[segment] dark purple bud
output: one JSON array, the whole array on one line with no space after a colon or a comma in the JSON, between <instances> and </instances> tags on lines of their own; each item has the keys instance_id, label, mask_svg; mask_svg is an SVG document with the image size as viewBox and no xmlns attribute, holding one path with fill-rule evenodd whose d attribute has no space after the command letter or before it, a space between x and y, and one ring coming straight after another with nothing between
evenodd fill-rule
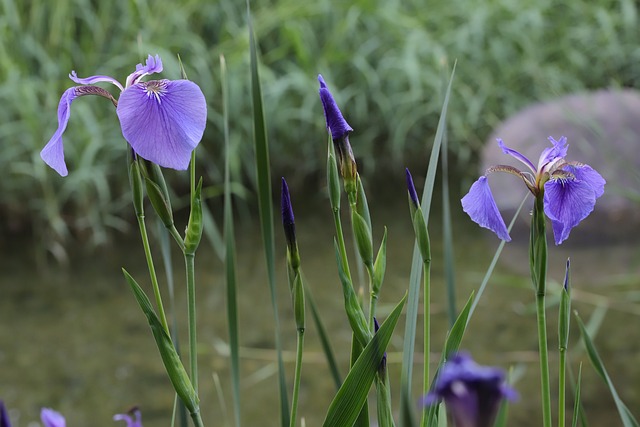
<instances>
[{"instance_id":1,"label":"dark purple bud","mask_svg":"<svg viewBox=\"0 0 640 427\"><path fill-rule=\"evenodd\" d=\"M566 263L566 267L564 283L564 290L568 292L569 285L570 267L570 258L568 258Z\"/></svg>"},{"instance_id":2,"label":"dark purple bud","mask_svg":"<svg viewBox=\"0 0 640 427\"><path fill-rule=\"evenodd\" d=\"M433 390L423 398L423 405L433 405L440 400L444 400L447 411L454 420L457 427L492 427L502 399L515 400L518 394L506 384L504 372L498 368L482 366L475 363L467 353L458 353L449 359L440 372Z\"/></svg>"},{"instance_id":3,"label":"dark purple bud","mask_svg":"<svg viewBox=\"0 0 640 427\"><path fill-rule=\"evenodd\" d=\"M382 361L381 361L379 370L383 373L386 368L387 356L386 350L383 355ZM374 319L374 332L377 333L379 329L379 324L375 316Z\"/></svg>"},{"instance_id":4,"label":"dark purple bud","mask_svg":"<svg viewBox=\"0 0 640 427\"><path fill-rule=\"evenodd\" d=\"M291 204L289 192L286 180L282 176L281 204L281 209L282 221L286 239L288 244L289 248L294 248L296 240L294 216Z\"/></svg>"},{"instance_id":5,"label":"dark purple bud","mask_svg":"<svg viewBox=\"0 0 640 427\"><path fill-rule=\"evenodd\" d=\"M331 132L332 138L334 140L338 140L344 138L347 134L353 130L346 121L343 116L325 82L321 75L318 75L318 80L320 84L319 94L323 105L327 129Z\"/></svg>"},{"instance_id":6,"label":"dark purple bud","mask_svg":"<svg viewBox=\"0 0 640 427\"><path fill-rule=\"evenodd\" d=\"M418 207L419 205L418 197L415 188L411 174L408 168L405 169L406 175L406 181L409 194L410 197L415 207Z\"/></svg>"},{"instance_id":7,"label":"dark purple bud","mask_svg":"<svg viewBox=\"0 0 640 427\"><path fill-rule=\"evenodd\" d=\"M0 427L11 427L10 421L8 415L8 413L2 400L0 400Z\"/></svg>"}]
</instances>

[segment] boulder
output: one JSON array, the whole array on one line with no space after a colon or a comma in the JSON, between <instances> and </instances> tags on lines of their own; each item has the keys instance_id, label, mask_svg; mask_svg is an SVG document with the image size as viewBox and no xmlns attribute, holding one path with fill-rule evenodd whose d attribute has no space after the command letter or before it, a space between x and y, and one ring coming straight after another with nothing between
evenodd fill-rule
<instances>
[{"instance_id":1,"label":"boulder","mask_svg":"<svg viewBox=\"0 0 640 427\"><path fill-rule=\"evenodd\" d=\"M501 138L507 146L524 154L536 165L540 154L545 147L550 146L548 135L557 139L566 135L569 146L567 160L589 164L603 176L607 182L604 195L597 201L595 209L590 216L573 229L566 243L580 245L594 243L621 241L640 238L640 92L629 90L602 90L589 93L571 95L528 107L505 121L493 132L482 153L481 160L482 171L492 166L500 164L512 165L523 171L526 167L500 150L495 138ZM519 205L527 191L521 180L514 176L502 173L492 173L488 178L497 203L507 223ZM532 203L528 203L516 227L521 230L528 227Z\"/></svg>"}]
</instances>

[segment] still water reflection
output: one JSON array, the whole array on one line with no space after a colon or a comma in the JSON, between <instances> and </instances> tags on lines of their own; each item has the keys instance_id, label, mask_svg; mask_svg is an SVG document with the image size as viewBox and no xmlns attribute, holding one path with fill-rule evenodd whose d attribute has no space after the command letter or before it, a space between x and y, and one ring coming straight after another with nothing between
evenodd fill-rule
<instances>
[{"instance_id":1,"label":"still water reflection","mask_svg":"<svg viewBox=\"0 0 640 427\"><path fill-rule=\"evenodd\" d=\"M147 325L119 270L124 266L149 290L140 244L134 237L91 256L77 254L71 270L53 267L47 272L34 271L28 248L3 247L0 278L0 395L9 409L15 427L34 425L41 406L53 407L66 415L69 426L115 425L110 416L137 404L142 408L145 427L167 425L174 398ZM551 282L561 280L566 256L572 255L575 307L587 321L594 312L606 313L596 341L622 397L636 414L640 403L640 316L639 301L640 253L637 248L575 249L551 247L550 263ZM532 291L526 278L526 245L510 244L474 315L462 347L473 352L478 363L515 367L521 399L510 408L510 425L540 426L536 355L537 347ZM241 323L243 420L245 426L277 426L277 409L272 317L258 228L246 223L239 228L238 251L239 314ZM232 426L231 398L226 353L227 333L223 271L212 250L202 246L197 258L200 382L204 422L211 426ZM324 318L344 375L348 356L350 334L344 313L332 248L333 229L328 216L318 217L326 206L297 208L297 224L303 269ZM413 235L404 204L372 208L375 241L379 242L385 224L389 227L387 274L382 292L380 312L383 316L407 289ZM460 216L454 226L458 307L462 305L472 290L478 288L498 241ZM335 391L313 325L309 321L299 411L309 426L319 425ZM583 352L575 347L572 366L585 361L583 400L592 425L616 424L615 408L602 382L594 375ZM433 247L433 351L440 350L447 326L439 224L435 218L431 227ZM276 228L279 244L279 303L288 380L292 381L295 332L285 275L280 230ZM404 323L402 318L389 352L392 385L398 384ZM178 314L185 318L184 281L180 259L175 257ZM555 376L556 305L550 297L549 326L552 372ZM181 339L186 342L185 322L181 322ZM416 398L420 386L418 374L415 380ZM221 389L216 388L214 376L219 376ZM577 341L577 331L572 329L572 343Z\"/></svg>"}]
</instances>

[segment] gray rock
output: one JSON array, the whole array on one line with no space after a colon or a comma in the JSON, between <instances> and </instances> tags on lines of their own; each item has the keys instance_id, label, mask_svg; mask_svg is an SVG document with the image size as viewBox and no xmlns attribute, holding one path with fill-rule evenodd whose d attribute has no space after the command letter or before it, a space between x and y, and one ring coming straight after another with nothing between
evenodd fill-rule
<instances>
[{"instance_id":1,"label":"gray rock","mask_svg":"<svg viewBox=\"0 0 640 427\"><path fill-rule=\"evenodd\" d=\"M578 244L620 241L640 238L640 93L632 90L617 91L603 90L596 92L566 96L553 101L537 104L527 108L507 120L494 131L483 151L481 162L483 171L491 166L501 164L512 165L524 171L525 166L510 156L503 154L495 139L502 138L507 146L524 154L536 165L540 154L545 147L551 146L546 137L551 136L557 139L566 135L569 145L567 159L588 164L600 173L607 182L604 195L597 201L594 212L574 229L566 243ZM492 173L488 178L497 203L507 223L519 205L527 191L523 183L517 177L502 173ZM517 226L520 230L528 227L531 206L529 202Z\"/></svg>"}]
</instances>

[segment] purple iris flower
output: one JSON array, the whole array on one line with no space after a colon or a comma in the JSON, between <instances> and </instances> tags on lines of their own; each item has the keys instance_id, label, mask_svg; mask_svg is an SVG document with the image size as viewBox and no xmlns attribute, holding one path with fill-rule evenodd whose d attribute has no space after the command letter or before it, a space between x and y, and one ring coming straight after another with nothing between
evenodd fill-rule
<instances>
[{"instance_id":1,"label":"purple iris flower","mask_svg":"<svg viewBox=\"0 0 640 427\"><path fill-rule=\"evenodd\" d=\"M49 408L41 408L41 420L44 426L45 427L66 427L66 422L64 417L59 413Z\"/></svg>"},{"instance_id":2,"label":"purple iris flower","mask_svg":"<svg viewBox=\"0 0 640 427\"><path fill-rule=\"evenodd\" d=\"M122 420L126 422L127 426L125 427L143 427L141 420L141 412L137 407L133 407L127 414L117 414L113 416L114 421L118 421Z\"/></svg>"},{"instance_id":3,"label":"purple iris flower","mask_svg":"<svg viewBox=\"0 0 640 427\"><path fill-rule=\"evenodd\" d=\"M160 57L149 55L145 64L138 64L135 71L128 76L124 86L112 77L99 75L79 79L74 71L69 75L70 79L81 86L71 87L63 93L58 108L58 128L41 153L41 158L62 176L66 176L68 173L64 157L62 136L69 121L71 103L78 97L86 95L98 95L108 98L114 103L124 137L138 155L163 167L184 170L188 167L192 152L201 140L206 125L207 107L203 93L195 83L187 80L154 80L145 82L140 80L145 76L161 72L163 68ZM117 101L108 91L93 85L100 82L110 82L120 89L121 93Z\"/></svg>"},{"instance_id":4,"label":"purple iris flower","mask_svg":"<svg viewBox=\"0 0 640 427\"><path fill-rule=\"evenodd\" d=\"M338 140L347 136L349 132L353 131L353 130L344 118L325 82L322 75L318 75L318 79L320 86L319 93L323 106L326 122L327 129L331 132L332 138L334 140Z\"/></svg>"},{"instance_id":5,"label":"purple iris flower","mask_svg":"<svg viewBox=\"0 0 640 427\"><path fill-rule=\"evenodd\" d=\"M597 171L585 164L565 160L568 148L566 137L561 137L559 141L549 137L552 146L545 148L540 156L537 167L527 158L517 151L506 147L501 138L497 140L502 151L526 165L529 171L521 171L511 166L500 165L489 168L487 174L498 171L510 173L521 178L534 197L543 196L544 213L551 220L556 246L568 238L570 231L593 211L596 200L603 194L606 181ZM471 187L467 195L462 198L463 210L479 225L492 231L501 239L507 241L511 240L507 228L494 200L485 175L480 177Z\"/></svg>"},{"instance_id":6,"label":"purple iris flower","mask_svg":"<svg viewBox=\"0 0 640 427\"><path fill-rule=\"evenodd\" d=\"M504 372L498 368L482 366L475 363L467 353L458 353L448 360L440 372L433 390L424 397L423 404L428 405L436 404L439 400L444 400L448 412L455 422L456 427L488 427L492 426L500 404L503 399L513 400L517 398L517 393L505 383Z\"/></svg>"}]
</instances>

